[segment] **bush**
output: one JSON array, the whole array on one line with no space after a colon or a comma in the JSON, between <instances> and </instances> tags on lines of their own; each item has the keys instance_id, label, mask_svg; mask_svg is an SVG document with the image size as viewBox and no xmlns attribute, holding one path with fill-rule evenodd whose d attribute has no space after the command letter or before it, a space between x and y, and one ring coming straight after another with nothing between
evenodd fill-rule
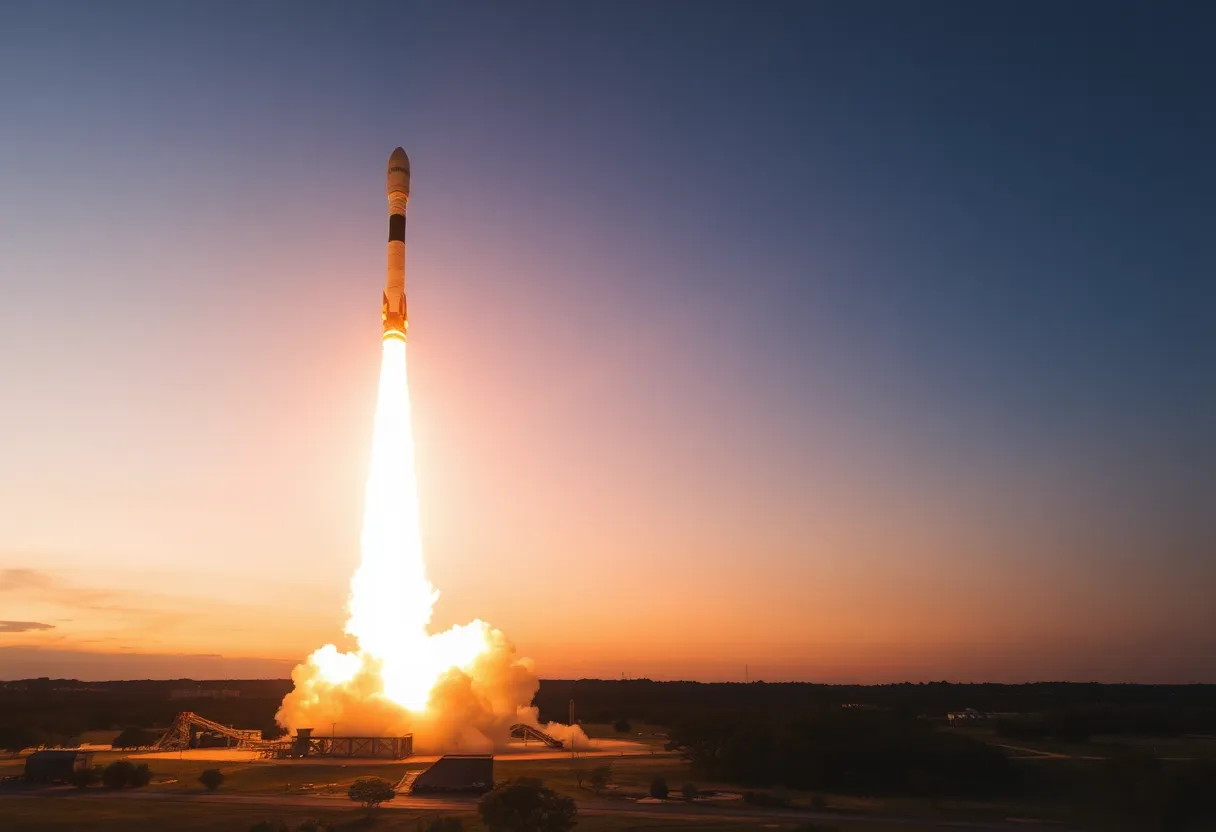
<instances>
[{"instance_id":1,"label":"bush","mask_svg":"<svg viewBox=\"0 0 1216 832\"><path fill-rule=\"evenodd\" d=\"M649 793L652 798L661 799L666 799L669 793L669 789L666 780L661 776L656 776L650 781Z\"/></svg>"},{"instance_id":2,"label":"bush","mask_svg":"<svg viewBox=\"0 0 1216 832\"><path fill-rule=\"evenodd\" d=\"M601 793L611 781L611 768L608 766L598 766L591 770L588 777L590 786L597 794Z\"/></svg>"},{"instance_id":3,"label":"bush","mask_svg":"<svg viewBox=\"0 0 1216 832\"><path fill-rule=\"evenodd\" d=\"M816 810L823 810L827 808L827 803L825 797L820 794L814 794L811 799L811 807Z\"/></svg>"},{"instance_id":4,"label":"bush","mask_svg":"<svg viewBox=\"0 0 1216 832\"><path fill-rule=\"evenodd\" d=\"M480 817L491 832L566 832L575 826L577 810L573 800L548 789L538 779L520 778L500 785L482 799L478 807Z\"/></svg>"},{"instance_id":5,"label":"bush","mask_svg":"<svg viewBox=\"0 0 1216 832\"><path fill-rule=\"evenodd\" d=\"M198 780L208 791L213 792L224 782L225 778L224 774L218 769L209 769L203 771L199 776Z\"/></svg>"},{"instance_id":6,"label":"bush","mask_svg":"<svg viewBox=\"0 0 1216 832\"><path fill-rule=\"evenodd\" d=\"M136 765L127 760L119 760L108 765L101 771L100 779L104 787L108 789L137 788L145 786L150 782L152 775L147 764Z\"/></svg>"},{"instance_id":7,"label":"bush","mask_svg":"<svg viewBox=\"0 0 1216 832\"><path fill-rule=\"evenodd\" d=\"M105 788L113 790L121 789L130 786L136 778L136 766L128 760L120 760L111 763L104 768L101 777L102 784Z\"/></svg>"},{"instance_id":8,"label":"bush","mask_svg":"<svg viewBox=\"0 0 1216 832\"><path fill-rule=\"evenodd\" d=\"M431 821L425 825L420 821L418 827L419 832L463 832L464 826L460 818L451 816L446 816L431 820Z\"/></svg>"},{"instance_id":9,"label":"bush","mask_svg":"<svg viewBox=\"0 0 1216 832\"><path fill-rule=\"evenodd\" d=\"M358 779L348 788L348 797L353 801L360 803L367 809L373 809L382 803L394 799L396 795L393 785L387 781L376 777Z\"/></svg>"},{"instance_id":10,"label":"bush","mask_svg":"<svg viewBox=\"0 0 1216 832\"><path fill-rule=\"evenodd\" d=\"M623 718L615 720L614 724L614 728L617 733L628 733L632 730L630 722L626 719Z\"/></svg>"},{"instance_id":11,"label":"bush","mask_svg":"<svg viewBox=\"0 0 1216 832\"><path fill-rule=\"evenodd\" d=\"M133 788L139 788L147 785L151 782L152 774L147 763L143 763L134 767L134 769L128 781L127 785Z\"/></svg>"},{"instance_id":12,"label":"bush","mask_svg":"<svg viewBox=\"0 0 1216 832\"><path fill-rule=\"evenodd\" d=\"M683 784L681 791L685 800L690 802L696 799L699 795L699 791L696 785L690 781Z\"/></svg>"},{"instance_id":13,"label":"bush","mask_svg":"<svg viewBox=\"0 0 1216 832\"><path fill-rule=\"evenodd\" d=\"M70 778L70 783L75 787L82 790L100 779L100 772L95 768L80 770L74 770Z\"/></svg>"}]
</instances>

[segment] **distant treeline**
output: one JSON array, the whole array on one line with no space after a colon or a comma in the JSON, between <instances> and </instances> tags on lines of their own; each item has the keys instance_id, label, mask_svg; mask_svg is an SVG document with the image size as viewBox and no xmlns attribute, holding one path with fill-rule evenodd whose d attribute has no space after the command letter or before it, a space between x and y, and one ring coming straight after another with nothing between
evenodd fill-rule
<instances>
[{"instance_id":1,"label":"distant treeline","mask_svg":"<svg viewBox=\"0 0 1216 832\"><path fill-rule=\"evenodd\" d=\"M692 763L700 776L746 785L874 795L937 797L987 797L1009 790L1013 782L1010 760L1000 749L962 733L939 730L933 723L888 711L848 709L796 709L788 710L756 709L705 711L675 721L670 730L670 747L680 750Z\"/></svg>"},{"instance_id":2,"label":"distant treeline","mask_svg":"<svg viewBox=\"0 0 1216 832\"><path fill-rule=\"evenodd\" d=\"M121 730L132 726L151 729L167 727L179 711L194 711L220 723L237 727L261 729L267 737L279 734L274 718L282 698L292 687L290 680L267 680L208 682L189 680L158 681L84 682L73 680L34 679L3 683L0 687L0 750L33 745L56 745L69 742L90 730ZM173 698L174 692L190 692L201 690L237 691L240 695L228 698L197 697Z\"/></svg>"},{"instance_id":3,"label":"distant treeline","mask_svg":"<svg viewBox=\"0 0 1216 832\"><path fill-rule=\"evenodd\" d=\"M1137 734L1165 736L1189 733L1216 734L1216 685L1173 686L1046 683L1019 685L930 683L868 686L797 683L702 683L637 680L543 680L534 701L544 721L566 721L572 698L578 720L609 723L622 719L668 726L698 714L756 710L791 714L856 705L856 710L876 709L911 718L944 719L947 713L967 709L1002 715L992 721L999 733L1011 738L1083 739L1093 734ZM20 727L38 743L52 744L73 738L88 730L166 727L179 711L192 710L223 724L263 730L267 736L277 736L274 716L284 695L292 689L291 680L194 680L95 682L47 679L0 682L0 740L12 745L22 737L5 738L5 730ZM230 692L217 699L206 694L218 691Z\"/></svg>"},{"instance_id":4,"label":"distant treeline","mask_svg":"<svg viewBox=\"0 0 1216 832\"><path fill-rule=\"evenodd\" d=\"M972 709L983 714L997 714L1016 730L1025 723L1033 731L1038 723L1085 733L1139 733L1158 736L1188 733L1216 733L1216 685L1115 685L1068 683L1037 683L1020 685L928 683L863 686L798 683L723 683L655 682L648 680L583 680L543 680L534 701L544 721L565 720L572 699L578 719L588 722L611 722L622 718L668 726L697 710L837 708L847 706L884 710L908 716L944 720L949 713Z\"/></svg>"}]
</instances>

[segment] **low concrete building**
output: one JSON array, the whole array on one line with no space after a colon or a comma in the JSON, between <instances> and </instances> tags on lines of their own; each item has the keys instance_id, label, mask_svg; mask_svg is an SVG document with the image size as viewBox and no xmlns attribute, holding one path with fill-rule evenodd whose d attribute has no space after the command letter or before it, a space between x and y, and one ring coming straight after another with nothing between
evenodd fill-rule
<instances>
[{"instance_id":1,"label":"low concrete building","mask_svg":"<svg viewBox=\"0 0 1216 832\"><path fill-rule=\"evenodd\" d=\"M437 793L482 793L492 790L494 782L493 755L445 755L420 774L414 781L410 791L414 794Z\"/></svg>"}]
</instances>

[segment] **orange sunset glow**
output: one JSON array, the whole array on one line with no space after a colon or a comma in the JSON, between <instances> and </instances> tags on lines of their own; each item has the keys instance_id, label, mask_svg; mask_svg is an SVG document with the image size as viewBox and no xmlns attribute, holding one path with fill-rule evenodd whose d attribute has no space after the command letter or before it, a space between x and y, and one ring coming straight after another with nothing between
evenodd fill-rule
<instances>
[{"instance_id":1,"label":"orange sunset glow","mask_svg":"<svg viewBox=\"0 0 1216 832\"><path fill-rule=\"evenodd\" d=\"M669 9L644 20L605 9L465 18L439 7L411 9L408 24L363 12L163 9L113 20L101 9L0 10L0 79L0 149L0 678L290 678L340 688L374 662L384 699L420 711L440 676L493 654L495 671L534 679L645 677L660 680L1215 682L1214 423L1210 229L1197 220L1208 136L1157 98L1184 81L1138 82L1119 50L1079 63L1070 47L1004 100L1009 68L968 36L944 44L923 19L823 20L736 8L689 21ZM409 245L408 263L385 284L385 158L400 144L413 167L408 225L389 225L389 244ZM381 350L387 284L408 295L408 354ZM1072 79L1079 64L1107 67L1100 79ZM1020 36L970 21L993 38Z\"/></svg>"}]
</instances>

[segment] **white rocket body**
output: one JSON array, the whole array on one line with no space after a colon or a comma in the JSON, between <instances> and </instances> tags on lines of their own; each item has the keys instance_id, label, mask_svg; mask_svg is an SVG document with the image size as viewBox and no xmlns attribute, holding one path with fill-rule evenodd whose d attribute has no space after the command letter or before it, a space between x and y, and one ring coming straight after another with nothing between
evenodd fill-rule
<instances>
[{"instance_id":1,"label":"white rocket body","mask_svg":"<svg viewBox=\"0 0 1216 832\"><path fill-rule=\"evenodd\" d=\"M408 325L408 314L405 293L405 226L410 187L410 169L408 157L403 149L399 147L392 152L388 164L386 192L389 206L389 233L387 245L386 279L382 310L383 328L383 338L398 338L406 341Z\"/></svg>"}]
</instances>

